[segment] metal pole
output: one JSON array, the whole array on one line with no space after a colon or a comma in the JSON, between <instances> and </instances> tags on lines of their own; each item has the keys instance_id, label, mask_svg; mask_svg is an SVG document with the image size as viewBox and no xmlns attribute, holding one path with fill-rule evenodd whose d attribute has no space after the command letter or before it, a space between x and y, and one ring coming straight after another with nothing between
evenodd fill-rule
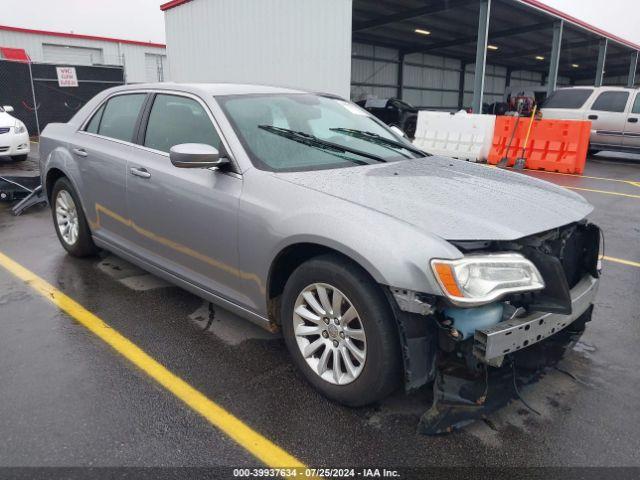
<instances>
[{"instance_id":1,"label":"metal pole","mask_svg":"<svg viewBox=\"0 0 640 480\"><path fill-rule=\"evenodd\" d=\"M636 51L631 54L630 66L627 86L632 89L635 85L636 75L638 63L639 56L640 52Z\"/></svg>"},{"instance_id":2,"label":"metal pole","mask_svg":"<svg viewBox=\"0 0 640 480\"><path fill-rule=\"evenodd\" d=\"M466 62L461 62L461 68L459 76L458 100L458 109L462 110L464 107L464 93L465 89L466 69Z\"/></svg>"},{"instance_id":3,"label":"metal pole","mask_svg":"<svg viewBox=\"0 0 640 480\"><path fill-rule=\"evenodd\" d=\"M123 81L125 85L129 82L127 82L126 62L125 54L123 52L121 56L122 60L123 76Z\"/></svg>"},{"instance_id":4,"label":"metal pole","mask_svg":"<svg viewBox=\"0 0 640 480\"><path fill-rule=\"evenodd\" d=\"M604 77L606 62L606 58L608 46L608 39L603 39L600 43L599 50L597 67L597 71L595 81L595 86L599 87L603 85Z\"/></svg>"},{"instance_id":5,"label":"metal pole","mask_svg":"<svg viewBox=\"0 0 640 480\"><path fill-rule=\"evenodd\" d=\"M38 137L39 139L41 133L40 129L36 96L35 91L33 76L31 64L31 60L29 57L28 64L29 71L30 77L30 82L32 93L32 98L34 110L36 125Z\"/></svg>"},{"instance_id":6,"label":"metal pole","mask_svg":"<svg viewBox=\"0 0 640 480\"><path fill-rule=\"evenodd\" d=\"M482 113L482 109L485 78L485 72L487 52L488 31L489 29L491 0L480 0L478 32L476 57L475 66L474 90L472 107L474 113Z\"/></svg>"},{"instance_id":7,"label":"metal pole","mask_svg":"<svg viewBox=\"0 0 640 480\"><path fill-rule=\"evenodd\" d=\"M547 88L547 96L549 96L556 90L558 77L562 42L564 21L555 22L553 30L553 38L552 51L549 69Z\"/></svg>"},{"instance_id":8,"label":"metal pole","mask_svg":"<svg viewBox=\"0 0 640 480\"><path fill-rule=\"evenodd\" d=\"M404 92L404 78L405 56L405 52L400 52L398 68L397 79L397 98L402 100Z\"/></svg>"}]
</instances>

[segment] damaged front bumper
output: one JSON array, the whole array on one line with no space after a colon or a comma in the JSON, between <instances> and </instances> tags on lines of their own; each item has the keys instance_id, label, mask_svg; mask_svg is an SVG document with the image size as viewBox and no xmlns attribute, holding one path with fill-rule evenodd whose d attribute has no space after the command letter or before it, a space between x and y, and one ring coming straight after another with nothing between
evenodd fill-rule
<instances>
[{"instance_id":1,"label":"damaged front bumper","mask_svg":"<svg viewBox=\"0 0 640 480\"><path fill-rule=\"evenodd\" d=\"M437 369L433 390L434 395L432 407L421 417L419 429L422 433L430 435L448 432L483 417L508 403L512 398L520 398L517 383L527 384L547 367L558 362L569 345L578 339L585 326L591 319L595 297L599 286L599 280L587 274L570 292L571 302L571 313L567 315L552 313L533 312L524 316L503 321L489 328L477 330L473 339L468 340L472 345L472 354L479 363L480 371L475 374L465 364L442 357ZM532 371L528 380L516 371L516 364Z\"/></svg>"},{"instance_id":2,"label":"damaged front bumper","mask_svg":"<svg viewBox=\"0 0 640 480\"><path fill-rule=\"evenodd\" d=\"M526 316L505 321L486 329L476 331L474 336L473 353L476 358L482 362L494 366L501 365L504 356L535 344L553 335L563 329L582 316L593 304L599 285L599 280L587 274L571 291L571 298L572 314L566 315L547 313L533 312Z\"/></svg>"},{"instance_id":3,"label":"damaged front bumper","mask_svg":"<svg viewBox=\"0 0 640 480\"><path fill-rule=\"evenodd\" d=\"M587 273L570 291L571 313L567 315L555 313L531 312L519 317L507 319L487 328L476 330L473 337L463 341L455 341L443 330L433 331L436 321L424 321L427 317L416 312L419 308L431 312L427 302L421 302L412 297L402 298L403 311L396 307L396 315L400 321L405 367L405 387L409 390L433 380L433 402L431 407L421 418L418 429L421 433L429 435L446 433L478 419L507 404L510 400L519 396L516 383L527 384L547 366L552 366L560 360L570 343L575 342L591 318L595 298L600 280ZM523 376L520 370L531 368L532 364L534 373ZM458 347L450 350L445 347L447 343ZM410 303L413 311L408 313L406 303ZM398 301L398 292L391 291L394 295Z\"/></svg>"}]
</instances>

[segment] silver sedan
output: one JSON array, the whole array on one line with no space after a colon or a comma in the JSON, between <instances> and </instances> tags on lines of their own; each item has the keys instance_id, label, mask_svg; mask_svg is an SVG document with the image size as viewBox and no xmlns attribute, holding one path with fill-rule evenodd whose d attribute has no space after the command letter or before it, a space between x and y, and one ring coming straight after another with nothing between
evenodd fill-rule
<instances>
[{"instance_id":1,"label":"silver sedan","mask_svg":"<svg viewBox=\"0 0 640 480\"><path fill-rule=\"evenodd\" d=\"M91 100L66 124L48 124L42 136L40 150L42 179L52 208L54 225L63 247L74 256L88 256L104 248L214 303L271 330L281 330L296 365L316 388L331 399L350 405L363 405L379 400L402 384L411 389L434 379L437 356L445 353L455 359L471 356L487 365L499 365L504 356L554 334L536 325L543 314L547 325L568 325L588 312L597 286L597 229L584 220L592 208L582 197L558 187L521 175L424 153L355 104L334 96L262 86L157 84L120 87L104 91ZM533 326L511 336L504 321ZM556 248L558 238L576 250L570 255Z\"/></svg>"}]
</instances>

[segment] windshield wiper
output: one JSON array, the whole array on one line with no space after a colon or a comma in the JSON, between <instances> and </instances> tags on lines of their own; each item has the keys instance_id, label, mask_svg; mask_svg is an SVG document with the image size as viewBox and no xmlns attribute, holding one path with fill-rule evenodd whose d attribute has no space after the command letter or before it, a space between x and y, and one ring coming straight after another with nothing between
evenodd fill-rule
<instances>
[{"instance_id":1,"label":"windshield wiper","mask_svg":"<svg viewBox=\"0 0 640 480\"><path fill-rule=\"evenodd\" d=\"M259 125L258 128L283 137L306 145L324 150L342 153L349 153L361 156L382 163L386 163L385 159L379 156L331 142L325 141L307 133L269 125ZM352 160L357 163L366 164L366 162L359 162Z\"/></svg>"},{"instance_id":2,"label":"windshield wiper","mask_svg":"<svg viewBox=\"0 0 640 480\"><path fill-rule=\"evenodd\" d=\"M398 141L392 140L371 132L354 129L344 128L331 128L330 130L347 135L386 147L390 147L401 148L421 156L422 157L429 156L431 155L421 150Z\"/></svg>"}]
</instances>

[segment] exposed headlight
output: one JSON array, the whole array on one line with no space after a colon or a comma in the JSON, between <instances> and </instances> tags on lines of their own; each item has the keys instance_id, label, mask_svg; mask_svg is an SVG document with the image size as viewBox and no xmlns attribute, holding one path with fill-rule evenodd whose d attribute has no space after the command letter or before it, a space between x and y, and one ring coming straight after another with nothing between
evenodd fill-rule
<instances>
[{"instance_id":1,"label":"exposed headlight","mask_svg":"<svg viewBox=\"0 0 640 480\"><path fill-rule=\"evenodd\" d=\"M518 253L504 253L506 254L470 255L458 260L441 260L435 259L431 261L431 267L445 295L455 304L462 306L476 306L492 302L509 293L541 290L546 286L540 273L533 263Z\"/></svg>"},{"instance_id":2,"label":"exposed headlight","mask_svg":"<svg viewBox=\"0 0 640 480\"><path fill-rule=\"evenodd\" d=\"M15 125L15 133L18 134L26 133L27 131L26 126L21 122L17 122Z\"/></svg>"}]
</instances>

